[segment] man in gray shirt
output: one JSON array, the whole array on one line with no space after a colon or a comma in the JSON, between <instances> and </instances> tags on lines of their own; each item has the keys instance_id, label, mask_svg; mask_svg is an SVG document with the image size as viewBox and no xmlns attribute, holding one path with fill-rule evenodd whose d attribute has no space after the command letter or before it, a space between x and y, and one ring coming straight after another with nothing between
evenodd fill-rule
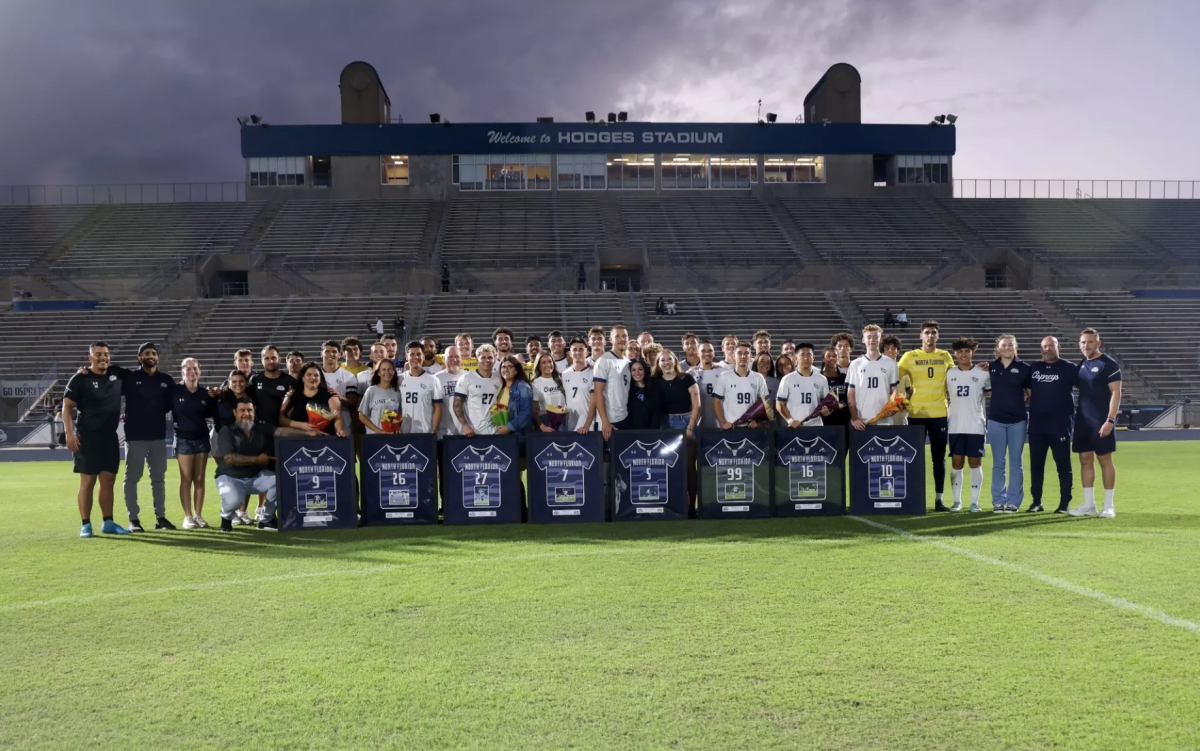
<instances>
[{"instance_id":1,"label":"man in gray shirt","mask_svg":"<svg viewBox=\"0 0 1200 751\"><path fill-rule=\"evenodd\" d=\"M233 516L247 495L265 493L267 497L263 519L257 524L260 530L278 530L278 523L275 517L277 494L275 475L267 468L275 453L275 437L305 437L309 433L299 429L279 427L255 421L255 404L248 398L243 398L236 404L234 424L223 427L218 433L214 452L216 463L215 479L221 502L221 531L231 533Z\"/></svg>"}]
</instances>

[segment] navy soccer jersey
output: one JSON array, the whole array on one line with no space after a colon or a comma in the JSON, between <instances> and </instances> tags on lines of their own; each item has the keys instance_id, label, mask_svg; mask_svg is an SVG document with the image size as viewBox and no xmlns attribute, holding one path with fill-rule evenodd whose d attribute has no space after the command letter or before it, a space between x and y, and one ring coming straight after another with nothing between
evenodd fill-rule
<instances>
[{"instance_id":1,"label":"navy soccer jersey","mask_svg":"<svg viewBox=\"0 0 1200 751\"><path fill-rule=\"evenodd\" d=\"M301 514L334 512L337 508L338 501L337 486L337 477L346 470L347 462L330 448L324 447L319 450L300 448L284 462L283 467L289 476L294 478L296 494L297 509Z\"/></svg>"},{"instance_id":2,"label":"navy soccer jersey","mask_svg":"<svg viewBox=\"0 0 1200 751\"><path fill-rule=\"evenodd\" d=\"M380 506L384 508L415 508L423 494L419 484L421 475L430 463L430 459L411 445L407 445L398 450L390 446L384 445L366 461L370 468L378 474Z\"/></svg>"},{"instance_id":3,"label":"navy soccer jersey","mask_svg":"<svg viewBox=\"0 0 1200 751\"><path fill-rule=\"evenodd\" d=\"M465 508L497 508L501 506L502 500L501 473L508 470L513 459L493 445L482 451L469 445L452 460L451 466L462 475L462 500Z\"/></svg>"},{"instance_id":4,"label":"navy soccer jersey","mask_svg":"<svg viewBox=\"0 0 1200 751\"><path fill-rule=\"evenodd\" d=\"M751 503L755 501L755 468L761 465L766 456L765 451L747 438L740 441L731 442L724 438L705 453L705 462L715 469L716 502L721 503Z\"/></svg>"},{"instance_id":5,"label":"navy soccer jersey","mask_svg":"<svg viewBox=\"0 0 1200 751\"><path fill-rule=\"evenodd\" d=\"M837 450L822 438L816 438L806 441L797 436L777 451L777 461L779 465L788 468L788 500L795 502L815 501L823 501L827 498L829 487L828 467L837 461Z\"/></svg>"},{"instance_id":6,"label":"navy soccer jersey","mask_svg":"<svg viewBox=\"0 0 1200 751\"><path fill-rule=\"evenodd\" d=\"M636 441L618 456L620 463L628 473L631 498L631 502L636 505L661 505L668 502L669 478L668 468L673 467L680 459L676 448L661 441L657 441L652 444Z\"/></svg>"},{"instance_id":7,"label":"navy soccer jersey","mask_svg":"<svg viewBox=\"0 0 1200 751\"><path fill-rule=\"evenodd\" d=\"M1074 363L1060 359L1053 363L1037 362L1032 365L1029 406L1029 434L1068 437L1072 431L1072 423L1076 407L1072 391L1076 385L1080 368Z\"/></svg>"},{"instance_id":8,"label":"navy soccer jersey","mask_svg":"<svg viewBox=\"0 0 1200 751\"><path fill-rule=\"evenodd\" d=\"M872 438L857 451L859 459L868 467L868 497L873 500L899 500L906 498L908 465L918 456L918 450L899 436L889 439L882 439L876 436ZM919 466L916 471L923 470Z\"/></svg>"},{"instance_id":9,"label":"navy soccer jersey","mask_svg":"<svg viewBox=\"0 0 1200 751\"><path fill-rule=\"evenodd\" d=\"M989 364L989 372L991 383L991 399L988 411L988 419L1002 424L1013 424L1023 422L1027 419L1024 393L1025 389L1030 388L1032 368L1030 364L1015 357L1006 368L998 358Z\"/></svg>"},{"instance_id":10,"label":"navy soccer jersey","mask_svg":"<svg viewBox=\"0 0 1200 751\"><path fill-rule=\"evenodd\" d=\"M1120 365L1109 355L1101 353L1096 359L1084 360L1078 365L1078 377L1079 401L1077 411L1078 418L1092 426L1099 426L1108 419L1111 396L1110 385L1122 380Z\"/></svg>"},{"instance_id":11,"label":"navy soccer jersey","mask_svg":"<svg viewBox=\"0 0 1200 751\"><path fill-rule=\"evenodd\" d=\"M595 456L577 442L564 445L553 443L541 451L534 459L535 465L545 473L546 481L546 503L552 507L584 506L586 492L585 471L591 469L595 462Z\"/></svg>"}]
</instances>

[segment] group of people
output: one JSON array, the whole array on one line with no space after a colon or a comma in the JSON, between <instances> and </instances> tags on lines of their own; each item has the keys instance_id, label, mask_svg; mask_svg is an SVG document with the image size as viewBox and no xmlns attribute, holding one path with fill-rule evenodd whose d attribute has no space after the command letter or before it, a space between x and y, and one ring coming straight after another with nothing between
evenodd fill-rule
<instances>
[{"instance_id":1,"label":"group of people","mask_svg":"<svg viewBox=\"0 0 1200 751\"><path fill-rule=\"evenodd\" d=\"M513 331L502 326L478 347L470 334L460 334L444 350L432 336L401 345L394 334L384 334L367 348L355 337L323 342L319 360L268 345L259 350L259 371L248 348L235 352L233 369L218 387L202 387L200 362L190 357L181 362L180 382L160 370L157 347L150 341L139 347L137 368L114 366L108 345L98 341L89 348L89 366L70 378L61 414L80 483L78 498L83 537L92 537L91 512L97 486L105 533L143 532L137 484L149 467L156 529L174 529L165 508L166 417L172 415L184 529L204 528L205 476L209 454L213 455L223 531L240 524L276 530L273 441L278 437L407 432L465 436L556 431L600 432L607 442L615 430L670 428L685 431L693 450L696 430L841 425L864 431L870 425L920 424L928 436L938 511L961 511L965 469L969 467L971 511L979 511L985 441L993 450L992 507L996 513L1014 513L1024 500L1022 450L1027 438L1031 446L1033 502L1027 510L1040 512L1045 455L1053 453L1060 482L1059 513L1067 513L1073 484L1069 447L1080 455L1085 502L1069 514L1113 516L1115 420L1120 404L1120 368L1102 352L1099 334L1091 328L1080 333L1081 363L1062 361L1056 338L1043 338L1039 363L1021 361L1013 335L999 336L993 361L974 364L978 341L960 337L948 352L937 348L940 326L933 320L922 323L920 347L904 353L901 341L872 324L862 330L863 354L852 360L856 337L842 331L824 347L785 339L776 354L770 333L759 329L748 340L727 334L717 346L691 332L682 335L678 354L644 331L633 338L624 326L595 327L569 340L561 331L526 337L524 353L515 352ZM130 524L123 528L112 518L123 398L126 450L124 493ZM1097 510L1094 489L1096 460L1101 464L1105 494L1103 509ZM951 453L952 506L943 501L946 450ZM260 496L254 519L247 502ZM694 471L689 492L695 499Z\"/></svg>"},{"instance_id":2,"label":"group of people","mask_svg":"<svg viewBox=\"0 0 1200 751\"><path fill-rule=\"evenodd\" d=\"M655 307L655 316L672 316L678 313L677 307L674 301L660 297L656 302Z\"/></svg>"}]
</instances>

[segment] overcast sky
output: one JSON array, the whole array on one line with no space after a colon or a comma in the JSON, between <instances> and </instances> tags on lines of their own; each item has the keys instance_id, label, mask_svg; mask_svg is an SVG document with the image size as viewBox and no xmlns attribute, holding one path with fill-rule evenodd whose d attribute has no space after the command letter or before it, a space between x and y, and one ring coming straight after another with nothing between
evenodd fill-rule
<instances>
[{"instance_id":1,"label":"overcast sky","mask_svg":"<svg viewBox=\"0 0 1200 751\"><path fill-rule=\"evenodd\" d=\"M660 121L752 121L758 99L788 123L801 111L803 97L828 66L844 60L862 72L864 122L923 123L940 112L959 114L956 177L1200 179L1200 149L1195 148L1200 93L1200 3L1195 0L664 0L453 0L393 2L261 0L0 0L0 185L242 179L236 115L254 112L277 124L339 122L338 75L345 64L362 58L377 67L396 111L415 123L436 110L452 121L530 121L539 114L580 121L584 110L628 110L632 119Z\"/></svg>"}]
</instances>

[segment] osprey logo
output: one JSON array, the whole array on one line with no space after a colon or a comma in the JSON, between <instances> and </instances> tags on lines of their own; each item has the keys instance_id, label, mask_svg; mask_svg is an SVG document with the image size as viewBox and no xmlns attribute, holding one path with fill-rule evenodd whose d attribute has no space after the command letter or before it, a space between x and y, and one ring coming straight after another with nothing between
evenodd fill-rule
<instances>
[{"instance_id":1,"label":"osprey logo","mask_svg":"<svg viewBox=\"0 0 1200 751\"><path fill-rule=\"evenodd\" d=\"M977 383L979 379L975 376L971 376L971 380L973 383Z\"/></svg>"},{"instance_id":2,"label":"osprey logo","mask_svg":"<svg viewBox=\"0 0 1200 751\"><path fill-rule=\"evenodd\" d=\"M109 380L112 381L116 381L117 379L116 375L109 375Z\"/></svg>"},{"instance_id":3,"label":"osprey logo","mask_svg":"<svg viewBox=\"0 0 1200 751\"><path fill-rule=\"evenodd\" d=\"M277 391L284 391L285 389L286 388L282 385L277 385L276 388Z\"/></svg>"},{"instance_id":4,"label":"osprey logo","mask_svg":"<svg viewBox=\"0 0 1200 751\"><path fill-rule=\"evenodd\" d=\"M1098 373L1100 369L1099 366L1095 366L1091 368L1091 372L1096 373Z\"/></svg>"},{"instance_id":5,"label":"osprey logo","mask_svg":"<svg viewBox=\"0 0 1200 751\"><path fill-rule=\"evenodd\" d=\"M1045 383L1050 383L1057 382L1060 377L1056 374L1044 374L1039 371L1035 371L1032 377L1034 381Z\"/></svg>"},{"instance_id":6,"label":"osprey logo","mask_svg":"<svg viewBox=\"0 0 1200 751\"><path fill-rule=\"evenodd\" d=\"M1019 373L1019 369L1014 367L1010 369L1010 373L1014 373L1015 374Z\"/></svg>"},{"instance_id":7,"label":"osprey logo","mask_svg":"<svg viewBox=\"0 0 1200 751\"><path fill-rule=\"evenodd\" d=\"M164 383L160 383L160 387L166 389L168 386L168 384Z\"/></svg>"}]
</instances>

